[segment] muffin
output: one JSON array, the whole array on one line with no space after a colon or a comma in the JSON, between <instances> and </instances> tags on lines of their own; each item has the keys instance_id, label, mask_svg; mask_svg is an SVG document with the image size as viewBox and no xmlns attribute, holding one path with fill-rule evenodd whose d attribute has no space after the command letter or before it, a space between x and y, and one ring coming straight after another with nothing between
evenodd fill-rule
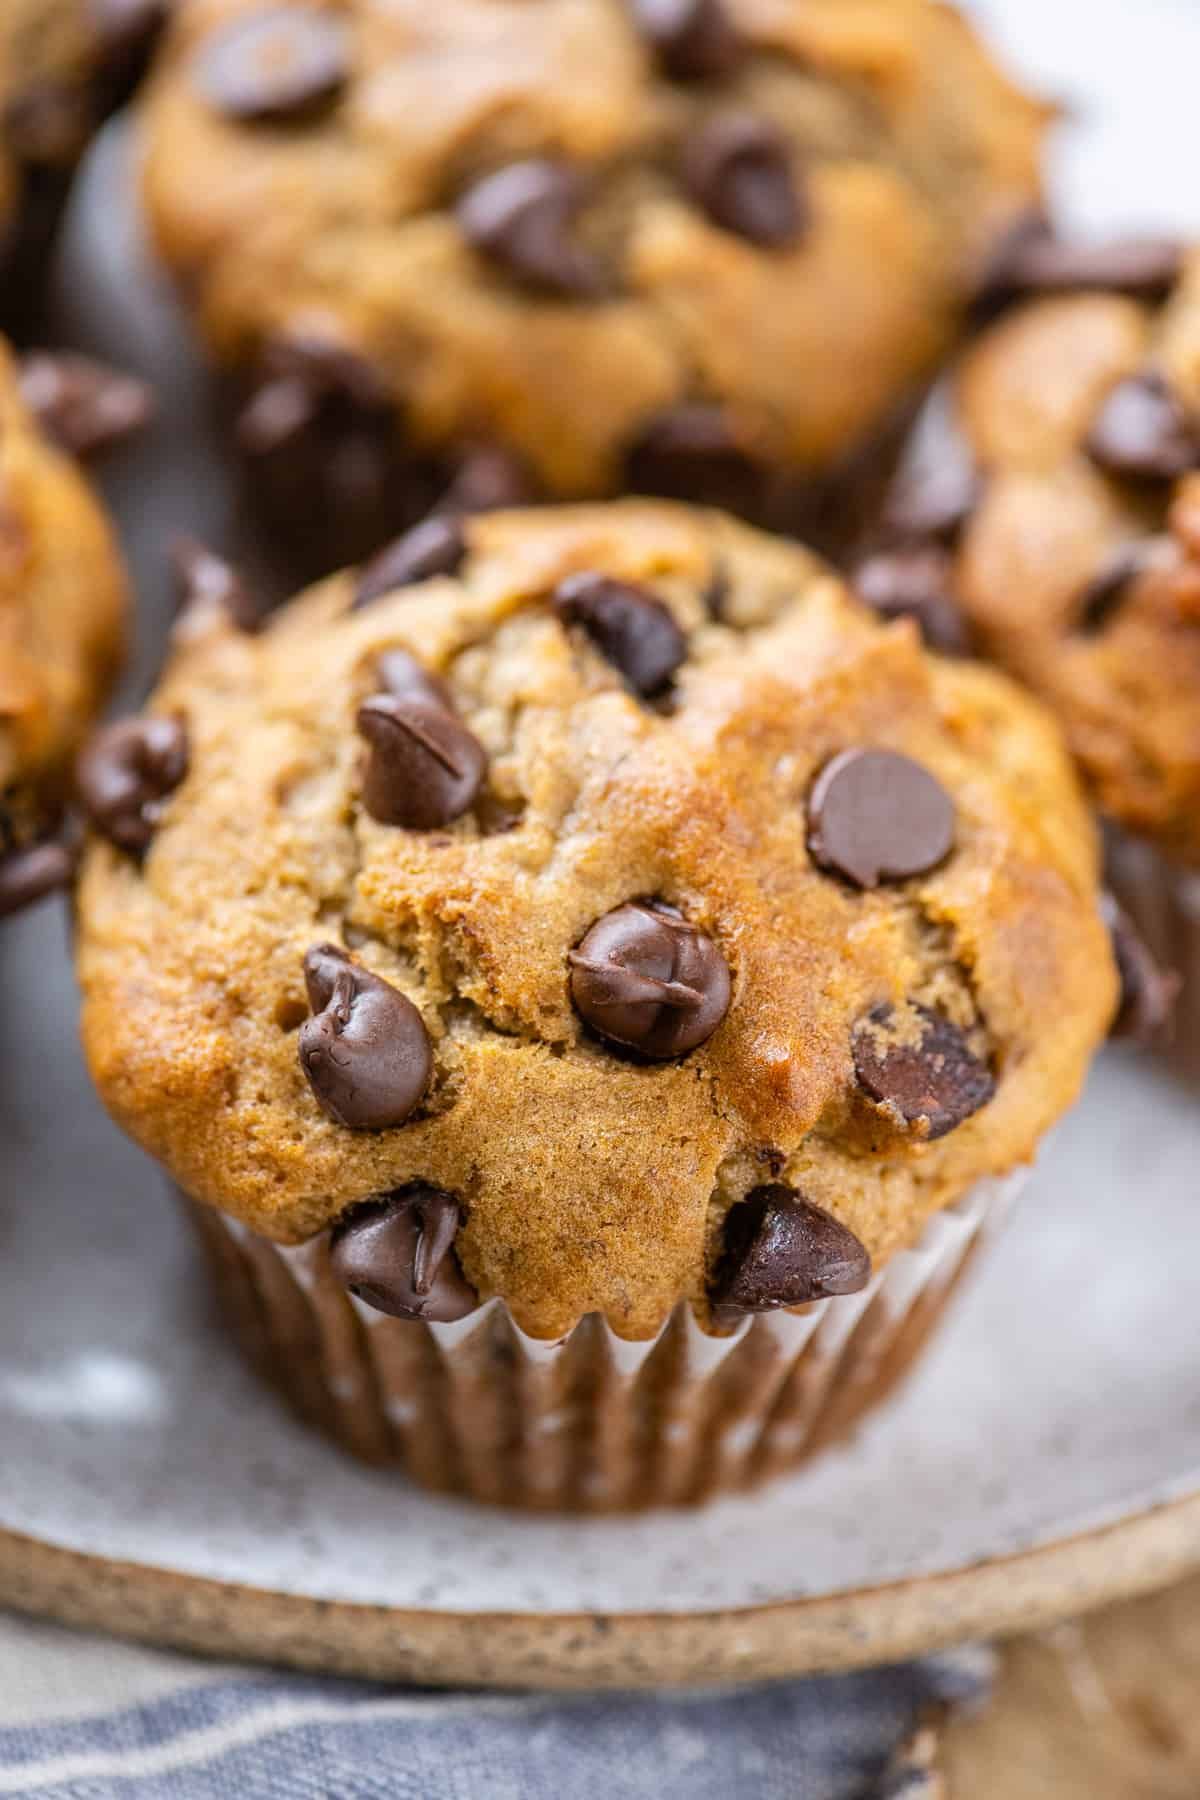
<instances>
[{"instance_id":1,"label":"muffin","mask_svg":"<svg viewBox=\"0 0 1200 1800\"><path fill-rule=\"evenodd\" d=\"M147 105L144 190L152 236L193 307L215 362L233 378L253 500L319 572L367 553L441 500L454 511L639 491L716 505L786 529L837 536L845 508L891 465L902 419L953 335L968 296L1036 198L1046 109L1012 87L956 12L927 0L468 0L434 9L412 0L197 0L179 13Z\"/></svg>"},{"instance_id":2,"label":"muffin","mask_svg":"<svg viewBox=\"0 0 1200 1800\"><path fill-rule=\"evenodd\" d=\"M999 673L926 655L910 622L881 627L810 554L712 513L633 501L434 521L361 570L319 584L254 635L238 629L212 583L180 622L177 648L148 712L95 741L82 784L98 832L87 853L78 926L86 1049L104 1103L187 1196L240 1336L296 1405L360 1456L403 1462L421 1481L507 1504L605 1509L696 1498L789 1467L848 1428L910 1362L1018 1170L1075 1095L1116 1004L1116 975L1097 901L1097 843L1055 728Z\"/></svg>"},{"instance_id":3,"label":"muffin","mask_svg":"<svg viewBox=\"0 0 1200 1800\"><path fill-rule=\"evenodd\" d=\"M9 326L30 320L41 270L72 171L98 124L125 96L143 64L154 35L164 19L170 0L5 0L0 12L0 312Z\"/></svg>"},{"instance_id":4,"label":"muffin","mask_svg":"<svg viewBox=\"0 0 1200 1800\"><path fill-rule=\"evenodd\" d=\"M30 412L15 359L0 343L0 918L64 882L71 870L68 852L51 841L66 795L73 755L105 696L122 654L127 591L118 548L106 517L78 469ZM53 361L44 358L32 371L44 397ZM107 389L94 369L96 404ZM76 423L82 425L87 409L77 400ZM60 416L60 436L69 435Z\"/></svg>"},{"instance_id":5,"label":"muffin","mask_svg":"<svg viewBox=\"0 0 1200 1800\"><path fill-rule=\"evenodd\" d=\"M953 599L978 647L1035 691L1056 712L1110 834L1112 879L1118 898L1162 961L1181 978L1174 1049L1180 1065L1200 1075L1200 273L1200 253L1114 245L1083 256L1074 288L1036 298L992 327L966 355L952 388L952 417L960 440L921 497L919 486L897 494L889 527L903 541L865 567L867 594L907 588L942 608ZM1127 1022L1149 1034L1161 1028L1169 995L1121 928Z\"/></svg>"}]
</instances>

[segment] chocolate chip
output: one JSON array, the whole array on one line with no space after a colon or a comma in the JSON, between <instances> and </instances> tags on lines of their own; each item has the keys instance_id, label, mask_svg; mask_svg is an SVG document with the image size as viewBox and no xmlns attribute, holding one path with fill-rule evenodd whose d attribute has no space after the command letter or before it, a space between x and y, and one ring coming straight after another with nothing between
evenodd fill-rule
<instances>
[{"instance_id":1,"label":"chocolate chip","mask_svg":"<svg viewBox=\"0 0 1200 1800\"><path fill-rule=\"evenodd\" d=\"M662 413L650 421L630 449L627 461L628 484L632 492L663 496L692 504L712 506L738 514L756 514L762 503L766 484L764 472L738 441L726 416L718 406L698 403L682 405Z\"/></svg>"},{"instance_id":2,"label":"chocolate chip","mask_svg":"<svg viewBox=\"0 0 1200 1800\"><path fill-rule=\"evenodd\" d=\"M1109 1035L1147 1045L1162 1042L1167 1036L1180 986L1179 977L1162 969L1129 916L1110 893L1101 896L1101 913L1110 934L1121 983L1120 1006Z\"/></svg>"},{"instance_id":3,"label":"chocolate chip","mask_svg":"<svg viewBox=\"0 0 1200 1800\"><path fill-rule=\"evenodd\" d=\"M727 113L707 120L691 133L683 147L682 171L685 186L713 224L760 246L772 248L794 245L809 224L807 201L798 189L787 142L773 125L751 114Z\"/></svg>"},{"instance_id":4,"label":"chocolate chip","mask_svg":"<svg viewBox=\"0 0 1200 1800\"><path fill-rule=\"evenodd\" d=\"M456 574L466 556L467 546L462 524L456 516L439 513L419 523L382 551L361 573L352 606L353 611L362 608L386 595L438 576Z\"/></svg>"},{"instance_id":5,"label":"chocolate chip","mask_svg":"<svg viewBox=\"0 0 1200 1800\"><path fill-rule=\"evenodd\" d=\"M432 1055L426 1027L416 1007L392 985L354 962L340 948L329 944L310 949L303 966L312 1015L299 1032L299 1061L320 1105L339 1124L355 1130L383 1130L402 1125L418 1106L428 1087L432 1070Z\"/></svg>"},{"instance_id":6,"label":"chocolate chip","mask_svg":"<svg viewBox=\"0 0 1200 1800\"><path fill-rule=\"evenodd\" d=\"M1088 435L1086 447L1092 459L1109 472L1120 477L1161 481L1173 480L1200 464L1200 431L1162 375L1150 369L1119 381L1109 392Z\"/></svg>"},{"instance_id":7,"label":"chocolate chip","mask_svg":"<svg viewBox=\"0 0 1200 1800\"><path fill-rule=\"evenodd\" d=\"M456 1198L443 1190L421 1183L414 1183L357 1207L333 1229L330 1242L330 1262L336 1278L365 1304L392 1317L449 1323L467 1316L477 1308L478 1297L463 1275L453 1245L464 1216Z\"/></svg>"},{"instance_id":8,"label":"chocolate chip","mask_svg":"<svg viewBox=\"0 0 1200 1800\"><path fill-rule=\"evenodd\" d=\"M0 918L7 917L70 885L75 867L75 856L65 845L55 842L44 842L0 855Z\"/></svg>"},{"instance_id":9,"label":"chocolate chip","mask_svg":"<svg viewBox=\"0 0 1200 1800\"><path fill-rule=\"evenodd\" d=\"M22 357L19 377L22 396L44 432L65 452L80 459L94 456L144 429L154 415L153 391L144 383L81 354L37 351Z\"/></svg>"},{"instance_id":10,"label":"chocolate chip","mask_svg":"<svg viewBox=\"0 0 1200 1800\"><path fill-rule=\"evenodd\" d=\"M417 658L404 649L397 647L380 653L375 663L376 674L383 690L394 697L404 699L416 698L453 712L456 707L448 684L423 666Z\"/></svg>"},{"instance_id":11,"label":"chocolate chip","mask_svg":"<svg viewBox=\"0 0 1200 1800\"><path fill-rule=\"evenodd\" d=\"M1087 243L1062 240L1045 224L1042 230L1029 229L1013 238L1002 261L997 261L991 274L990 294L995 301L1006 301L1033 294L1049 294L1093 290L1112 292L1150 301L1165 299L1181 275L1184 255L1180 240L1163 237L1132 237Z\"/></svg>"},{"instance_id":12,"label":"chocolate chip","mask_svg":"<svg viewBox=\"0 0 1200 1800\"><path fill-rule=\"evenodd\" d=\"M632 0L633 17L641 35L648 42L665 74L679 81L711 79L732 74L745 57L745 47L722 0Z\"/></svg>"},{"instance_id":13,"label":"chocolate chip","mask_svg":"<svg viewBox=\"0 0 1200 1800\"><path fill-rule=\"evenodd\" d=\"M476 445L462 455L450 484L437 503L438 512L469 515L526 506L538 498L537 487L528 469L517 455L496 445Z\"/></svg>"},{"instance_id":14,"label":"chocolate chip","mask_svg":"<svg viewBox=\"0 0 1200 1800\"><path fill-rule=\"evenodd\" d=\"M880 519L880 530L885 537L924 546L931 542L950 543L956 539L979 503L983 485L981 474L965 449L947 449L925 467L906 474L895 482L885 502Z\"/></svg>"},{"instance_id":15,"label":"chocolate chip","mask_svg":"<svg viewBox=\"0 0 1200 1800\"><path fill-rule=\"evenodd\" d=\"M606 660L610 661L639 696L650 697L661 692L687 657L687 641L668 608L655 596L638 587L591 572L582 572L563 579L554 593L554 603L562 619L581 626Z\"/></svg>"},{"instance_id":16,"label":"chocolate chip","mask_svg":"<svg viewBox=\"0 0 1200 1800\"><path fill-rule=\"evenodd\" d=\"M190 759L186 727L181 717L153 715L118 720L101 730L82 751L77 764L76 779L81 801L94 828L121 849L137 857L146 853L163 815L165 800L185 780Z\"/></svg>"},{"instance_id":17,"label":"chocolate chip","mask_svg":"<svg viewBox=\"0 0 1200 1800\"><path fill-rule=\"evenodd\" d=\"M266 455L297 436L326 414L339 414L352 419L371 419L389 412L389 396L385 385L374 365L353 348L316 338L288 337L271 340L262 351L258 382L238 422L239 443L244 452L257 456Z\"/></svg>"},{"instance_id":18,"label":"chocolate chip","mask_svg":"<svg viewBox=\"0 0 1200 1800\"><path fill-rule=\"evenodd\" d=\"M942 785L920 764L903 755L887 750L855 748L842 752L825 765L814 784L808 806L810 852L820 866L865 889L927 873L943 861L954 847L955 815L953 804Z\"/></svg>"},{"instance_id":19,"label":"chocolate chip","mask_svg":"<svg viewBox=\"0 0 1200 1800\"><path fill-rule=\"evenodd\" d=\"M758 1313L862 1291L871 1277L870 1257L860 1240L828 1212L786 1185L774 1183L757 1187L729 1211L724 1222L723 1244L710 1295L715 1307L743 1313Z\"/></svg>"},{"instance_id":20,"label":"chocolate chip","mask_svg":"<svg viewBox=\"0 0 1200 1800\"><path fill-rule=\"evenodd\" d=\"M1085 634L1096 634L1107 625L1124 600L1131 585L1152 566L1160 547L1158 540L1146 539L1121 545L1109 555L1081 593L1078 604L1078 629Z\"/></svg>"},{"instance_id":21,"label":"chocolate chip","mask_svg":"<svg viewBox=\"0 0 1200 1800\"><path fill-rule=\"evenodd\" d=\"M853 1037L854 1065L859 1085L872 1100L907 1126L918 1126L929 1141L945 1136L991 1100L995 1092L995 1080L985 1063L971 1051L963 1032L951 1020L918 1003L910 1003L909 1016L898 1022L893 1007L885 1002L856 1026Z\"/></svg>"},{"instance_id":22,"label":"chocolate chip","mask_svg":"<svg viewBox=\"0 0 1200 1800\"><path fill-rule=\"evenodd\" d=\"M238 571L226 560L197 540L188 536L178 536L171 546L170 559L178 600L175 634L181 639L203 635L211 626L224 623L249 634L255 633L262 624L262 608L250 592Z\"/></svg>"},{"instance_id":23,"label":"chocolate chip","mask_svg":"<svg viewBox=\"0 0 1200 1800\"><path fill-rule=\"evenodd\" d=\"M103 113L118 105L127 97L143 73L172 8L173 0L88 0L88 17L98 37L103 60L97 110Z\"/></svg>"},{"instance_id":24,"label":"chocolate chip","mask_svg":"<svg viewBox=\"0 0 1200 1800\"><path fill-rule=\"evenodd\" d=\"M330 13L281 4L233 21L211 39L201 53L197 83L208 102L227 117L245 122L276 123L306 119L338 100L350 72L349 37L344 22Z\"/></svg>"},{"instance_id":25,"label":"chocolate chip","mask_svg":"<svg viewBox=\"0 0 1200 1800\"><path fill-rule=\"evenodd\" d=\"M470 809L480 792L486 771L486 756L481 744L448 708L427 699L380 694L366 700L358 710L358 729L371 746L363 777L363 801L368 813L380 823L429 831L448 824Z\"/></svg>"},{"instance_id":26,"label":"chocolate chip","mask_svg":"<svg viewBox=\"0 0 1200 1800\"><path fill-rule=\"evenodd\" d=\"M517 279L556 294L592 298L600 293L604 284L598 262L573 239L574 222L586 192L578 171L566 164L546 158L515 162L479 180L462 196L457 207L457 220L469 245Z\"/></svg>"},{"instance_id":27,"label":"chocolate chip","mask_svg":"<svg viewBox=\"0 0 1200 1800\"><path fill-rule=\"evenodd\" d=\"M619 907L599 919L569 955L571 1000L582 1018L601 1036L657 1061L684 1055L706 1041L722 1022L730 1006L731 982L728 968L711 938L663 904L634 902Z\"/></svg>"},{"instance_id":28,"label":"chocolate chip","mask_svg":"<svg viewBox=\"0 0 1200 1800\"><path fill-rule=\"evenodd\" d=\"M952 656L970 655L971 643L968 625L953 595L953 561L946 550L937 544L913 545L869 555L853 572L850 580L857 597L883 619L913 618L928 649Z\"/></svg>"}]
</instances>

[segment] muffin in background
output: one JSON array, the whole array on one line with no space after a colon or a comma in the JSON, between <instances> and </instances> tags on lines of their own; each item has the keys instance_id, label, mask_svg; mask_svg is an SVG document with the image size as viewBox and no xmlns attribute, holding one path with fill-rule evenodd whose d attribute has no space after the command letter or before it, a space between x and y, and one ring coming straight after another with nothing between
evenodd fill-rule
<instances>
[{"instance_id":1,"label":"muffin in background","mask_svg":"<svg viewBox=\"0 0 1200 1800\"><path fill-rule=\"evenodd\" d=\"M146 714L98 737L85 760L83 795L99 828L85 859L78 938L87 1057L109 1111L185 1192L240 1338L294 1405L360 1456L404 1464L421 1481L511 1505L609 1509L699 1498L789 1467L847 1429L906 1369L1040 1139L1074 1099L1116 1005L1116 974L1098 903L1098 843L1055 729L1035 704L993 670L926 656L911 625L879 626L813 556L712 513L632 501L437 521L408 534L360 572L332 577L250 635L207 592L182 617L175 654ZM141 788L120 785L138 741L152 751Z\"/></svg>"},{"instance_id":2,"label":"muffin in background","mask_svg":"<svg viewBox=\"0 0 1200 1800\"><path fill-rule=\"evenodd\" d=\"M100 504L65 446L94 449L134 421L134 411L146 404L143 390L78 359L39 357L20 365L0 340L0 918L67 881L72 858L54 839L68 791L73 757L108 693L123 653L128 599L124 572L115 536Z\"/></svg>"},{"instance_id":3,"label":"muffin in background","mask_svg":"<svg viewBox=\"0 0 1200 1800\"><path fill-rule=\"evenodd\" d=\"M1049 110L1012 86L956 12L931 0L696 0L668 8L646 0L464 0L434 9L413 0L196 0L178 13L144 110L145 198L152 233L234 391L251 497L311 573L359 559L436 502L456 511L638 491L715 505L808 537L837 538L887 474L914 400L948 346L999 244L1038 201L1040 151Z\"/></svg>"},{"instance_id":4,"label":"muffin in background","mask_svg":"<svg viewBox=\"0 0 1200 1800\"><path fill-rule=\"evenodd\" d=\"M954 439L929 482L904 485L893 496L884 523L894 542L860 569L859 586L875 602L903 594L927 622L958 612L977 648L1031 688L1056 713L1109 832L1111 882L1118 900L1179 986L1172 1055L1186 1073L1200 1075L1200 254L1146 241L1098 247L1042 246L1041 280L1053 288L994 324L963 358L949 393ZM1164 1039L1172 987L1158 978L1118 916L1127 1028Z\"/></svg>"},{"instance_id":5,"label":"muffin in background","mask_svg":"<svg viewBox=\"0 0 1200 1800\"><path fill-rule=\"evenodd\" d=\"M5 0L0 10L0 318L7 329L24 333L36 328L42 274L73 170L91 138L110 111L126 97L142 68L173 0Z\"/></svg>"}]
</instances>

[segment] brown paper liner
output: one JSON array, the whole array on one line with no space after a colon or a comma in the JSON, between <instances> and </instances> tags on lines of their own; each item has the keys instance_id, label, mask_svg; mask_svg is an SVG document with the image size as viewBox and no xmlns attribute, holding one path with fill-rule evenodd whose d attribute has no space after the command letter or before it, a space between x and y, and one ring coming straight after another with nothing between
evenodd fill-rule
<instances>
[{"instance_id":1,"label":"brown paper liner","mask_svg":"<svg viewBox=\"0 0 1200 1800\"><path fill-rule=\"evenodd\" d=\"M333 1277L324 1236L296 1250L278 1247L210 1209L184 1201L203 1242L230 1324L252 1361L301 1415L365 1461L396 1464L427 1487L501 1505L540 1510L611 1511L700 1502L783 1473L847 1434L908 1373L978 1251L1005 1215L1022 1176L982 1184L931 1222L918 1246L895 1257L862 1294L748 1320L731 1336L708 1335L682 1306L653 1341L622 1341L596 1315L586 1318L562 1341L533 1340L496 1300L456 1324L431 1325L386 1317L352 1298Z\"/></svg>"},{"instance_id":2,"label":"brown paper liner","mask_svg":"<svg viewBox=\"0 0 1200 1800\"><path fill-rule=\"evenodd\" d=\"M1200 869L1189 869L1171 861L1149 843L1112 827L1106 834L1108 880L1113 893L1134 922L1163 968L1174 971L1181 982L1170 1032L1164 1036L1161 1052L1178 1075L1191 1082L1200 1082Z\"/></svg>"}]
</instances>

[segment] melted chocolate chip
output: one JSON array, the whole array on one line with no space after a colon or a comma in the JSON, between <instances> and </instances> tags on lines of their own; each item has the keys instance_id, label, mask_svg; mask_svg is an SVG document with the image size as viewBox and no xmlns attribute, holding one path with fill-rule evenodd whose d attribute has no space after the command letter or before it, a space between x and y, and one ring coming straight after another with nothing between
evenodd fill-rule
<instances>
[{"instance_id":1,"label":"melted chocolate chip","mask_svg":"<svg viewBox=\"0 0 1200 1800\"><path fill-rule=\"evenodd\" d=\"M707 935L662 904L636 902L620 906L597 921L569 955L571 999L580 1015L599 1035L655 1061L682 1056L706 1041L723 1021L731 1000L730 973L716 945Z\"/></svg>"},{"instance_id":2,"label":"melted chocolate chip","mask_svg":"<svg viewBox=\"0 0 1200 1800\"><path fill-rule=\"evenodd\" d=\"M69 886L74 873L75 857L69 848L58 842L43 842L0 855L0 918L5 918L39 901L54 892Z\"/></svg>"},{"instance_id":3,"label":"melted chocolate chip","mask_svg":"<svg viewBox=\"0 0 1200 1800\"><path fill-rule=\"evenodd\" d=\"M250 592L238 571L226 560L197 540L187 536L180 536L172 543L170 557L178 599L175 633L179 639L203 635L212 626L225 622L237 630L252 634L258 630L262 621L262 609Z\"/></svg>"},{"instance_id":4,"label":"melted chocolate chip","mask_svg":"<svg viewBox=\"0 0 1200 1800\"><path fill-rule=\"evenodd\" d=\"M189 755L187 733L183 720L176 716L141 716L114 722L97 733L78 758L76 778L80 798L93 827L118 847L134 856L145 854L159 825L167 797L179 787L188 772Z\"/></svg>"},{"instance_id":5,"label":"melted chocolate chip","mask_svg":"<svg viewBox=\"0 0 1200 1800\"><path fill-rule=\"evenodd\" d=\"M955 807L941 784L922 765L901 754L884 750L854 748L841 753L824 767L813 786L808 809L810 851L818 865L867 890L885 881L905 880L935 869L954 848Z\"/></svg>"},{"instance_id":6,"label":"melted chocolate chip","mask_svg":"<svg viewBox=\"0 0 1200 1800\"><path fill-rule=\"evenodd\" d=\"M382 688L387 694L400 699L418 699L452 712L456 709L450 687L441 679L423 666L418 659L402 648L396 647L380 654L375 663L376 673Z\"/></svg>"},{"instance_id":7,"label":"melted chocolate chip","mask_svg":"<svg viewBox=\"0 0 1200 1800\"><path fill-rule=\"evenodd\" d=\"M711 1291L712 1304L722 1311L758 1313L862 1291L870 1279L872 1263L859 1239L829 1213L786 1185L774 1183L757 1187L726 1215L722 1249Z\"/></svg>"},{"instance_id":8,"label":"melted chocolate chip","mask_svg":"<svg viewBox=\"0 0 1200 1800\"><path fill-rule=\"evenodd\" d=\"M123 75L131 71L131 65L144 59L165 23L171 6L171 0L89 0L88 15L98 34L109 70L118 70Z\"/></svg>"},{"instance_id":9,"label":"melted chocolate chip","mask_svg":"<svg viewBox=\"0 0 1200 1800\"><path fill-rule=\"evenodd\" d=\"M584 298L599 295L604 285L599 264L572 236L576 217L586 191L578 172L565 163L542 158L513 163L481 179L464 194L457 207L458 222L469 244L516 279L559 295Z\"/></svg>"},{"instance_id":10,"label":"melted chocolate chip","mask_svg":"<svg viewBox=\"0 0 1200 1800\"><path fill-rule=\"evenodd\" d=\"M358 711L358 728L370 746L363 778L363 801L368 813L380 823L418 830L432 830L450 823L472 807L482 787L487 765L483 746L449 709L427 699L380 694L365 701Z\"/></svg>"},{"instance_id":11,"label":"melted chocolate chip","mask_svg":"<svg viewBox=\"0 0 1200 1800\"><path fill-rule=\"evenodd\" d=\"M218 32L201 52L197 74L199 86L207 101L224 116L247 123L288 123L306 119L338 100L350 73L349 37L345 23L331 13L278 4L234 21Z\"/></svg>"},{"instance_id":12,"label":"melted chocolate chip","mask_svg":"<svg viewBox=\"0 0 1200 1800\"><path fill-rule=\"evenodd\" d=\"M402 1125L418 1106L428 1087L433 1067L429 1037L418 1009L390 984L355 963L338 946L324 945L308 951L303 969L313 1014L299 1032L299 1059L319 1105L339 1124L354 1130L383 1130Z\"/></svg>"},{"instance_id":13,"label":"melted chocolate chip","mask_svg":"<svg viewBox=\"0 0 1200 1800\"><path fill-rule=\"evenodd\" d=\"M453 515L438 513L413 527L374 558L361 573L353 603L353 610L358 610L391 593L438 576L456 574L467 554L465 534L459 519Z\"/></svg>"},{"instance_id":14,"label":"melted chocolate chip","mask_svg":"<svg viewBox=\"0 0 1200 1800\"><path fill-rule=\"evenodd\" d=\"M661 692L687 657L687 641L668 608L650 592L590 571L567 577L555 590L554 603L563 620L580 625L601 653L640 696L650 697Z\"/></svg>"},{"instance_id":15,"label":"melted chocolate chip","mask_svg":"<svg viewBox=\"0 0 1200 1800\"><path fill-rule=\"evenodd\" d=\"M46 434L67 454L83 459L103 451L144 429L154 415L153 395L148 385L81 354L37 351L23 356L20 366L20 388L24 400Z\"/></svg>"},{"instance_id":16,"label":"melted chocolate chip","mask_svg":"<svg viewBox=\"0 0 1200 1800\"><path fill-rule=\"evenodd\" d=\"M714 225L767 249L794 245L808 225L808 202L798 189L787 143L773 125L750 114L728 113L709 119L693 132L684 144L682 170L684 181L694 199Z\"/></svg>"},{"instance_id":17,"label":"melted chocolate chip","mask_svg":"<svg viewBox=\"0 0 1200 1800\"><path fill-rule=\"evenodd\" d=\"M640 32L652 49L663 71L674 80L686 81L712 79L733 74L743 59L746 49L722 0L632 0L633 17Z\"/></svg>"},{"instance_id":18,"label":"melted chocolate chip","mask_svg":"<svg viewBox=\"0 0 1200 1800\"><path fill-rule=\"evenodd\" d=\"M760 508L766 484L764 472L740 444L721 408L696 402L668 410L651 420L630 449L627 460L628 486L633 492L667 497L693 504L717 507L738 514L753 514Z\"/></svg>"},{"instance_id":19,"label":"melted chocolate chip","mask_svg":"<svg viewBox=\"0 0 1200 1800\"><path fill-rule=\"evenodd\" d=\"M946 655L963 656L970 654L971 644L967 623L953 595L953 560L943 547L932 543L921 545L915 544L871 555L858 565L851 578L855 594L882 619L911 618L917 624L927 648Z\"/></svg>"},{"instance_id":20,"label":"melted chocolate chip","mask_svg":"<svg viewBox=\"0 0 1200 1800\"><path fill-rule=\"evenodd\" d=\"M1129 916L1110 893L1101 897L1101 913L1110 933L1121 984L1120 1006L1109 1035L1145 1045L1161 1042L1168 1036L1174 1007L1181 985L1177 976L1162 969Z\"/></svg>"},{"instance_id":21,"label":"melted chocolate chip","mask_svg":"<svg viewBox=\"0 0 1200 1800\"><path fill-rule=\"evenodd\" d=\"M1108 472L1120 477L1170 482L1200 464L1200 430L1160 373L1151 370L1123 379L1112 388L1101 407L1088 436L1086 448L1092 459Z\"/></svg>"},{"instance_id":22,"label":"melted chocolate chip","mask_svg":"<svg viewBox=\"0 0 1200 1800\"><path fill-rule=\"evenodd\" d=\"M1078 629L1085 634L1094 634L1104 629L1125 600L1129 588L1153 563L1160 547L1157 540L1147 539L1119 546L1104 562L1081 593L1079 600Z\"/></svg>"},{"instance_id":23,"label":"melted chocolate chip","mask_svg":"<svg viewBox=\"0 0 1200 1800\"><path fill-rule=\"evenodd\" d=\"M479 1305L476 1293L463 1276L453 1244L464 1217L455 1196L423 1183L415 1183L357 1207L333 1229L330 1241L330 1262L336 1278L364 1303L389 1316L433 1322L452 1322L468 1316Z\"/></svg>"},{"instance_id":24,"label":"melted chocolate chip","mask_svg":"<svg viewBox=\"0 0 1200 1800\"><path fill-rule=\"evenodd\" d=\"M991 272L988 296L995 302L1007 302L1024 296L1094 290L1111 292L1151 301L1165 299L1180 277L1184 252L1180 240L1162 237L1130 237L1089 243L1059 239L1044 221L1041 230L1031 227L1014 235Z\"/></svg>"},{"instance_id":25,"label":"melted chocolate chip","mask_svg":"<svg viewBox=\"0 0 1200 1800\"><path fill-rule=\"evenodd\" d=\"M538 499L537 487L527 467L515 454L499 446L480 444L472 447L462 455L450 484L437 503L437 510L444 513L469 515L525 506Z\"/></svg>"},{"instance_id":26,"label":"melted chocolate chip","mask_svg":"<svg viewBox=\"0 0 1200 1800\"><path fill-rule=\"evenodd\" d=\"M929 1141L945 1136L990 1101L996 1090L991 1070L971 1051L964 1034L951 1020L915 1002L908 1008L914 1018L897 1031L894 1009L886 1003L879 1006L855 1028L853 1039L854 1066L859 1085L872 1100L906 1125L920 1127Z\"/></svg>"}]
</instances>

